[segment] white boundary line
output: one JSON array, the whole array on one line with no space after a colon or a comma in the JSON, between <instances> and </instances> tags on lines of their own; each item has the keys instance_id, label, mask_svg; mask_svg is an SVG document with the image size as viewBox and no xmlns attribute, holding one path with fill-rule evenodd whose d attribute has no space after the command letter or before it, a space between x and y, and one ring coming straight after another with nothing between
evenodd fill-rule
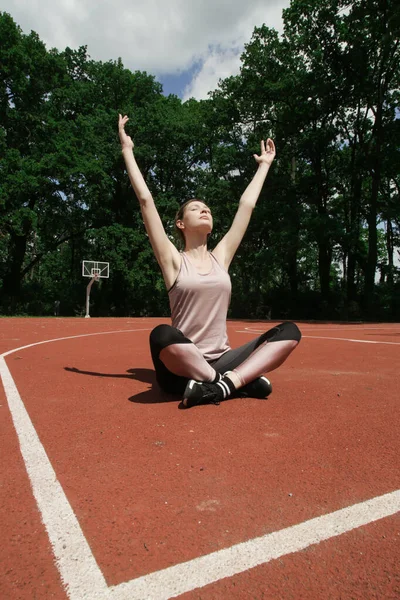
<instances>
[{"instance_id":1,"label":"white boundary line","mask_svg":"<svg viewBox=\"0 0 400 600\"><path fill-rule=\"evenodd\" d=\"M310 339L323 339L330 340L343 341L359 343L375 344L392 345L400 345L400 343L398 342L380 341L372 340L374 341L368 340L361 340L348 338L334 337L311 336L304 335L302 337Z\"/></svg>"},{"instance_id":2,"label":"white boundary line","mask_svg":"<svg viewBox=\"0 0 400 600\"><path fill-rule=\"evenodd\" d=\"M102 598L107 590L107 584L96 562L71 506L67 499L27 412L3 357L0 356L0 372L15 427L18 437L22 454L36 501L52 547L61 578L69 596L73 600L77 600L81 598Z\"/></svg>"},{"instance_id":3,"label":"white boundary line","mask_svg":"<svg viewBox=\"0 0 400 600\"><path fill-rule=\"evenodd\" d=\"M103 335L121 333L130 333L140 331L148 331L152 328L144 328L142 329L133 329L119 330L100 332L90 333L51 339L32 343L30 344L13 349L0 354L0 356L5 357L13 353L32 347L45 344L54 342L80 338L85 337L90 337L99 335Z\"/></svg>"},{"instance_id":4,"label":"white boundary line","mask_svg":"<svg viewBox=\"0 0 400 600\"><path fill-rule=\"evenodd\" d=\"M390 324L386 327L369 326L365 324L361 324L358 326L345 326L347 325L339 326L326 326L310 323L297 322L302 330L312 331L310 330L321 331L325 330L330 331L338 330L341 331L361 331L363 332L372 330L385 331L393 331L393 333L399 333L400 329L393 330L393 326L399 327L399 323ZM265 325L267 326L261 330L264 332L283 322L281 321L272 321L270 322L265 322L261 325L257 327L257 331ZM234 322L228 322L228 326L235 327ZM247 330L252 330L252 326L243 328Z\"/></svg>"},{"instance_id":5,"label":"white boundary line","mask_svg":"<svg viewBox=\"0 0 400 600\"><path fill-rule=\"evenodd\" d=\"M347 326L339 327L332 327L314 326L310 324L304 324L300 323L299 325L302 330L312 331L310 330L321 331L356 331L367 332L372 330L375 331L384 331L388 332L399 333L400 329L395 329L388 327L370 327L366 326L352 327L345 327Z\"/></svg>"},{"instance_id":6,"label":"white boundary line","mask_svg":"<svg viewBox=\"0 0 400 600\"><path fill-rule=\"evenodd\" d=\"M293 553L375 521L392 515L400 511L400 490L393 492L304 522L248 541L139 578L109 589L121 592L113 597L122 600L165 600L232 576L269 562L282 556Z\"/></svg>"},{"instance_id":7,"label":"white boundary line","mask_svg":"<svg viewBox=\"0 0 400 600\"><path fill-rule=\"evenodd\" d=\"M302 338L328 340L343 341L359 343L375 344L394 345L400 345L400 342L379 341L363 340L347 338L337 337L320 336L312 335L302 335ZM244 330L236 330L236 333L260 334L264 333L264 331L254 330L247 328Z\"/></svg>"},{"instance_id":8,"label":"white boundary line","mask_svg":"<svg viewBox=\"0 0 400 600\"><path fill-rule=\"evenodd\" d=\"M0 355L0 373L24 460L35 498L53 550L57 567L70 600L82 600L86 598L93 600L165 600L245 571L287 554L292 553L380 519L390 516L400 511L400 490L395 491L261 537L253 539L207 555L108 588L104 577L93 555L71 506L59 482L44 448L30 419L5 360L6 356L21 350L43 344L70 339L117 333L127 333L150 330L142 329L111 331L65 337L33 343L4 353Z\"/></svg>"},{"instance_id":9,"label":"white boundary line","mask_svg":"<svg viewBox=\"0 0 400 600\"><path fill-rule=\"evenodd\" d=\"M0 373L25 464L36 501L51 544L62 581L71 600L79 600L83 598L102 599L106 597L108 587L89 546L71 506L57 478L50 461L27 412L5 360L5 357L15 352L35 346L58 341L100 335L102 333L93 333L48 340L26 345L6 352L0 355ZM128 330L104 332L104 334L128 332ZM130 332L150 330L147 328L130 330Z\"/></svg>"}]
</instances>

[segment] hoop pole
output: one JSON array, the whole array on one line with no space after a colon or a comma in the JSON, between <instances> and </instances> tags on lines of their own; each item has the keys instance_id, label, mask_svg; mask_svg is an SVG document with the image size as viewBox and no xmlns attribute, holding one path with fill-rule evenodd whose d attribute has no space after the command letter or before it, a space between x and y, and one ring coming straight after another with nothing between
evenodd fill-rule
<instances>
[{"instance_id":1,"label":"hoop pole","mask_svg":"<svg viewBox=\"0 0 400 600\"><path fill-rule=\"evenodd\" d=\"M91 280L88 285L86 289L86 311L85 318L90 318L89 310L90 302L90 291L92 286L94 282L97 278L96 274Z\"/></svg>"}]
</instances>

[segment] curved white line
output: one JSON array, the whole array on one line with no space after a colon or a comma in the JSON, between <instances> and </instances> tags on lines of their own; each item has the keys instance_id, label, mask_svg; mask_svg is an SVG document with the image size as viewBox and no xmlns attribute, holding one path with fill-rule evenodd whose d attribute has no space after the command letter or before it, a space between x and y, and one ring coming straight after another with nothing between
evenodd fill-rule
<instances>
[{"instance_id":1,"label":"curved white line","mask_svg":"<svg viewBox=\"0 0 400 600\"><path fill-rule=\"evenodd\" d=\"M394 345L400 345L400 343L398 342L381 341L371 340L361 340L348 338L334 337L311 336L302 336L302 337L310 339L317 339L330 340L343 341L359 343L375 344Z\"/></svg>"},{"instance_id":2,"label":"curved white line","mask_svg":"<svg viewBox=\"0 0 400 600\"><path fill-rule=\"evenodd\" d=\"M84 337L88 337L92 336L112 334L119 333L126 333L140 331L148 331L152 328L144 328L142 329L118 330L101 332L82 334L57 338L36 342L10 350L0 354L0 357L5 357L15 352L23 350L32 347L44 344L60 341L79 338Z\"/></svg>"},{"instance_id":3,"label":"curved white line","mask_svg":"<svg viewBox=\"0 0 400 600\"><path fill-rule=\"evenodd\" d=\"M302 335L302 338L328 340L343 341L359 343L375 344L394 345L400 345L400 342L379 341L373 340L362 340L347 338L310 335ZM265 331L260 331L252 330L246 327L246 330L236 330L236 333L261 334Z\"/></svg>"}]
</instances>

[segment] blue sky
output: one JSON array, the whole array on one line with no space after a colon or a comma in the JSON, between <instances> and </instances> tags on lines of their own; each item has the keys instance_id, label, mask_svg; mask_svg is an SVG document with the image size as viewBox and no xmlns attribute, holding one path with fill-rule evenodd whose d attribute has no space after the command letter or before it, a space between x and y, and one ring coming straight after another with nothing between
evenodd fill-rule
<instances>
[{"instance_id":1,"label":"blue sky","mask_svg":"<svg viewBox=\"0 0 400 600\"><path fill-rule=\"evenodd\" d=\"M188 69L179 73L169 73L158 75L155 78L163 85L163 92L165 95L174 94L182 98L185 90L189 88L195 74L199 72L201 65L200 63L195 63Z\"/></svg>"},{"instance_id":2,"label":"blue sky","mask_svg":"<svg viewBox=\"0 0 400 600\"><path fill-rule=\"evenodd\" d=\"M66 47L76 48L86 44L90 56L95 60L115 60L121 57L124 65L131 70L143 70L155 76L164 85L164 93L173 93L184 99L191 97L199 99L207 97L207 93L217 87L218 80L237 73L240 66L240 57L244 44L250 40L254 27L264 24L282 31L282 9L289 6L290 0L254 0L250 3L240 0L148 0L144 2L137 0L36 0L1 0L1 10L9 13L25 33L35 30L48 47L62 50Z\"/></svg>"}]
</instances>

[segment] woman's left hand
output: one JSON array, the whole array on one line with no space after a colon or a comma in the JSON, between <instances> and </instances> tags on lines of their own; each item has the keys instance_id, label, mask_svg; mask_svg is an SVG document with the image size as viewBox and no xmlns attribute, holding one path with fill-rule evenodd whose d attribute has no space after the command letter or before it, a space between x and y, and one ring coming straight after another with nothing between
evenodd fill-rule
<instances>
[{"instance_id":1,"label":"woman's left hand","mask_svg":"<svg viewBox=\"0 0 400 600\"><path fill-rule=\"evenodd\" d=\"M276 152L275 151L275 147L274 143L272 139L268 138L267 141L261 140L261 154L260 156L256 154L253 155L256 161L259 165L263 163L267 164L269 166L271 165L275 157Z\"/></svg>"}]
</instances>

